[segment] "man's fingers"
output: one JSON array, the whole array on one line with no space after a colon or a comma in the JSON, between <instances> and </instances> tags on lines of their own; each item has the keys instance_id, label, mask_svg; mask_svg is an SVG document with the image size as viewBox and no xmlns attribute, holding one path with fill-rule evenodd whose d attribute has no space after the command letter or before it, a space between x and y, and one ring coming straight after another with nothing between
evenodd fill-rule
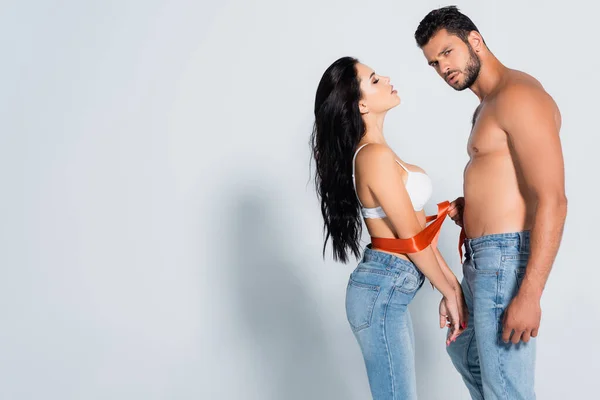
<instances>
[{"instance_id":1,"label":"man's fingers","mask_svg":"<svg viewBox=\"0 0 600 400\"><path fill-rule=\"evenodd\" d=\"M538 328L534 328L532 331L531 336L533 337L537 337L538 335Z\"/></svg>"},{"instance_id":2,"label":"man's fingers","mask_svg":"<svg viewBox=\"0 0 600 400\"><path fill-rule=\"evenodd\" d=\"M457 224L462 226L462 220L461 215L457 212L453 214L449 214L450 218Z\"/></svg>"},{"instance_id":3,"label":"man's fingers","mask_svg":"<svg viewBox=\"0 0 600 400\"><path fill-rule=\"evenodd\" d=\"M515 331L512 336L512 340L511 340L513 344L518 344L521 339L521 337L524 331L522 330L515 330Z\"/></svg>"},{"instance_id":4,"label":"man's fingers","mask_svg":"<svg viewBox=\"0 0 600 400\"><path fill-rule=\"evenodd\" d=\"M450 203L450 205L448 209L448 215L453 219L458 216L462 213L462 208L464 204L464 203L461 198L460 198Z\"/></svg>"},{"instance_id":5,"label":"man's fingers","mask_svg":"<svg viewBox=\"0 0 600 400\"><path fill-rule=\"evenodd\" d=\"M530 333L532 333L528 330L526 330L523 334L521 338L522 341L526 343L529 342L530 338Z\"/></svg>"},{"instance_id":6,"label":"man's fingers","mask_svg":"<svg viewBox=\"0 0 600 400\"><path fill-rule=\"evenodd\" d=\"M444 328L446 324L446 317L444 315L440 315L440 321L439 319L440 327L440 328Z\"/></svg>"},{"instance_id":7,"label":"man's fingers","mask_svg":"<svg viewBox=\"0 0 600 400\"><path fill-rule=\"evenodd\" d=\"M513 330L512 327L510 327L506 325L504 325L503 333L502 334L502 338L503 342L508 343L510 339L511 334Z\"/></svg>"}]
</instances>

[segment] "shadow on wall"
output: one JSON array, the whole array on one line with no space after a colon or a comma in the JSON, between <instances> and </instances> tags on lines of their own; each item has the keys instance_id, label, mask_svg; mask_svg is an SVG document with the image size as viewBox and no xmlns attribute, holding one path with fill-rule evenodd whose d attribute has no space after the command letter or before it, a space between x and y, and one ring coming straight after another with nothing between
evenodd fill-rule
<instances>
[{"instance_id":1,"label":"shadow on wall","mask_svg":"<svg viewBox=\"0 0 600 400\"><path fill-rule=\"evenodd\" d=\"M326 335L316 311L316 305L306 289L308 283L298 278L296 272L304 267L301 259L297 259L283 250L292 246L285 246L286 236L285 221L277 221L271 211L278 204L254 190L240 193L237 197L229 197L233 202L227 227L231 240L231 261L228 265L236 315L236 320L242 330L241 334L249 337L248 343L252 343L256 368L260 369L268 386L261 389L260 399L286 400L327 399L352 399L351 395L337 371L336 362L327 346Z\"/></svg>"}]
</instances>

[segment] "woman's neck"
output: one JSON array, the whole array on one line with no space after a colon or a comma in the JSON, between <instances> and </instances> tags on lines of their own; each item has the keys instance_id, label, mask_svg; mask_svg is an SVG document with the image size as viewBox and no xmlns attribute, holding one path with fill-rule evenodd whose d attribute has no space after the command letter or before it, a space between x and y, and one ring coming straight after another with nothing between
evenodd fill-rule
<instances>
[{"instance_id":1,"label":"woman's neck","mask_svg":"<svg viewBox=\"0 0 600 400\"><path fill-rule=\"evenodd\" d=\"M368 114L363 116L365 127L365 134L361 140L361 143L372 143L387 144L385 138L383 134L383 126L385 114L374 115Z\"/></svg>"}]
</instances>

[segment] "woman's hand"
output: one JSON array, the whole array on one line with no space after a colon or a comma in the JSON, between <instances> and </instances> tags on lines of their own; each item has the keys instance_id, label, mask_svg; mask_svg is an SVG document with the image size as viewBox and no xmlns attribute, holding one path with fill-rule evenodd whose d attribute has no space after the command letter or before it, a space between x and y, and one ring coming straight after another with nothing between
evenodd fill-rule
<instances>
[{"instance_id":1,"label":"woman's hand","mask_svg":"<svg viewBox=\"0 0 600 400\"><path fill-rule=\"evenodd\" d=\"M460 324L460 334L467 328L468 324L469 315L469 311L465 301L463 291L459 283L455 288L459 312Z\"/></svg>"},{"instance_id":2,"label":"woman's hand","mask_svg":"<svg viewBox=\"0 0 600 400\"><path fill-rule=\"evenodd\" d=\"M464 332L468 325L469 312L464 297L461 286L457 284L454 288L455 294L454 296L456 308L456 314L452 315L454 311L450 309L451 303L447 297L442 298L439 308L440 316L440 328L448 327L450 330L446 344L448 345L457 339L457 337ZM455 324L454 322L456 317L454 315L457 315L458 321L458 328L455 328Z\"/></svg>"},{"instance_id":3,"label":"woman's hand","mask_svg":"<svg viewBox=\"0 0 600 400\"><path fill-rule=\"evenodd\" d=\"M447 326L450 328L450 333L447 339L446 344L448 345L455 340L461 332L460 325L460 315L458 303L456 295L444 296L441 301L439 306L440 328Z\"/></svg>"}]
</instances>

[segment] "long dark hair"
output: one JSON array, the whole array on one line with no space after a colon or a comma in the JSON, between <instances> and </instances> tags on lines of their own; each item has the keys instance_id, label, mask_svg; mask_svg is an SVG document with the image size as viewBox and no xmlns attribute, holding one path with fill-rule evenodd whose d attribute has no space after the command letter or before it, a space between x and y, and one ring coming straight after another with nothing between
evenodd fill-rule
<instances>
[{"instance_id":1,"label":"long dark hair","mask_svg":"<svg viewBox=\"0 0 600 400\"><path fill-rule=\"evenodd\" d=\"M359 212L360 206L354 189L352 175L352 161L355 150L365 132L365 127L359 108L359 101L361 97L360 86L356 69L357 59L350 57L343 57L334 62L324 73L318 86L314 107L315 121L311 137L312 155L316 163L315 183L317 194L321 202L321 210L324 221L324 234L323 257L329 238L332 242L334 260L346 263L350 252L358 258L360 254L360 240L362 232L362 223Z\"/></svg>"}]
</instances>

